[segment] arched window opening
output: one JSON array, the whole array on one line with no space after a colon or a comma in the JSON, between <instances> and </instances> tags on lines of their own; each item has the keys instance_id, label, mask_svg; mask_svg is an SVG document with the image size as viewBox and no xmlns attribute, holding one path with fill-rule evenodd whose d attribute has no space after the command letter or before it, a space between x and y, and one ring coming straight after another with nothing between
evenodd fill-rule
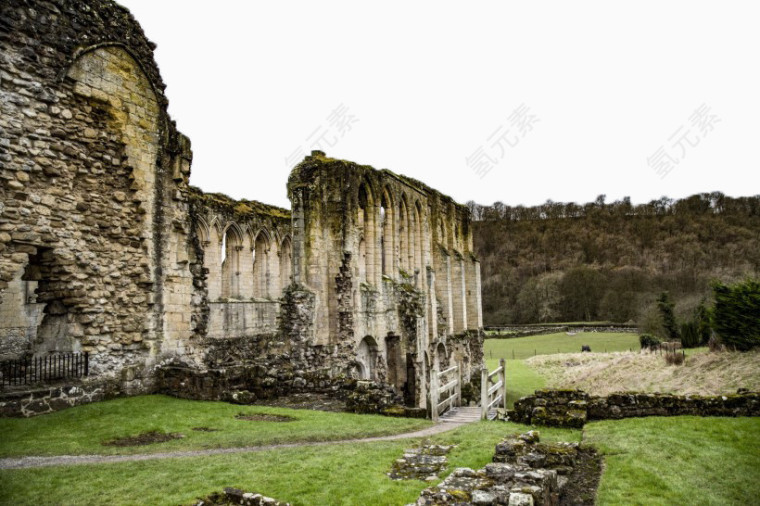
<instances>
[{"instance_id":1,"label":"arched window opening","mask_svg":"<svg viewBox=\"0 0 760 506\"><path fill-rule=\"evenodd\" d=\"M422 277L424 269L424 250L423 243L424 243L422 214L419 201L416 201L414 207L415 235L414 239L415 245L415 250L414 261L415 269Z\"/></svg>"},{"instance_id":2,"label":"arched window opening","mask_svg":"<svg viewBox=\"0 0 760 506\"><path fill-rule=\"evenodd\" d=\"M281 288L283 294L286 288L292 283L292 250L290 238L286 238L282 243L280 251L280 266Z\"/></svg>"},{"instance_id":3,"label":"arched window opening","mask_svg":"<svg viewBox=\"0 0 760 506\"><path fill-rule=\"evenodd\" d=\"M448 359L446 349L444 343L439 343L436 348L434 356L434 370L439 372L443 370L448 367Z\"/></svg>"},{"instance_id":4,"label":"arched window opening","mask_svg":"<svg viewBox=\"0 0 760 506\"><path fill-rule=\"evenodd\" d=\"M371 212L373 205L372 195L368 192L367 186L364 184L359 187L358 202L358 212L357 221L359 232L362 236L359 243L358 266L358 273L360 282L366 283L372 281L375 273L374 266L374 257L375 253L374 240L375 236L374 223L374 219Z\"/></svg>"},{"instance_id":5,"label":"arched window opening","mask_svg":"<svg viewBox=\"0 0 760 506\"><path fill-rule=\"evenodd\" d=\"M369 380L375 380L377 373L377 365L378 347L374 338L370 336L366 336L359 345L357 352L357 362L361 365L360 372L362 379Z\"/></svg>"},{"instance_id":6,"label":"arched window opening","mask_svg":"<svg viewBox=\"0 0 760 506\"><path fill-rule=\"evenodd\" d=\"M388 271L386 251L385 243L386 241L386 232L385 234L386 227L387 215L384 200L380 207L379 213L380 217L380 236L381 260L381 267L383 275L387 275Z\"/></svg>"},{"instance_id":7,"label":"arched window opening","mask_svg":"<svg viewBox=\"0 0 760 506\"><path fill-rule=\"evenodd\" d=\"M232 226L227 228L223 236L222 242L221 255L222 259L221 263L222 267L222 297L235 299L240 298L240 253L242 249L242 239Z\"/></svg>"},{"instance_id":8,"label":"arched window opening","mask_svg":"<svg viewBox=\"0 0 760 506\"><path fill-rule=\"evenodd\" d=\"M410 269L409 256L410 249L409 246L409 219L408 210L405 199L402 199L400 204L399 213L399 232L398 236L399 240L399 268L408 273Z\"/></svg>"},{"instance_id":9,"label":"arched window opening","mask_svg":"<svg viewBox=\"0 0 760 506\"><path fill-rule=\"evenodd\" d=\"M254 297L261 298L271 298L270 283L269 256L269 241L264 231L260 231L254 244L253 259Z\"/></svg>"}]
</instances>

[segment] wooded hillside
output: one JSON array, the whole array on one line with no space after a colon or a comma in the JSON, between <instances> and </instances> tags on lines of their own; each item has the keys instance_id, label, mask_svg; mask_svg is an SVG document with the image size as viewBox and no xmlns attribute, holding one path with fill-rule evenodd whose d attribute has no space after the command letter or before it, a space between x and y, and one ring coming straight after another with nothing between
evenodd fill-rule
<instances>
[{"instance_id":1,"label":"wooded hillside","mask_svg":"<svg viewBox=\"0 0 760 506\"><path fill-rule=\"evenodd\" d=\"M709 285L712 280L731 282L760 275L760 196L732 198L715 191L675 201L664 197L646 204L632 205L629 198L607 204L603 194L594 202L583 205L548 202L534 207L511 207L501 203L485 206L468 203L473 215L475 250L481 261L484 325L557 321L605 321L642 323L653 316L657 294L667 290L676 304L676 311L684 315L710 295Z\"/></svg>"}]
</instances>

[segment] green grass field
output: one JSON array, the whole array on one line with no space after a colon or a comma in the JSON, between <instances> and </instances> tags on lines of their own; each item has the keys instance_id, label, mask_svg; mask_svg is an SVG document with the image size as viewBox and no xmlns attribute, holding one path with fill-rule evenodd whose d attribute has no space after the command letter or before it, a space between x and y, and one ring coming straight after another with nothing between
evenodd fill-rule
<instances>
[{"instance_id":1,"label":"green grass field","mask_svg":"<svg viewBox=\"0 0 760 506\"><path fill-rule=\"evenodd\" d=\"M86 405L28 419L0 419L0 456L146 453L197 449L250 446L295 442L345 439L408 432L430 426L431 422L425 420L396 418L267 407L233 405L228 403L192 401L157 395L118 399ZM181 433L186 437L159 444L134 447L102 446L102 442L153 430L165 433ZM234 417L240 413L259 413L280 414L295 417L293 422L272 422L239 420ZM218 429L214 432L193 431L194 426Z\"/></svg>"},{"instance_id":2,"label":"green grass field","mask_svg":"<svg viewBox=\"0 0 760 506\"><path fill-rule=\"evenodd\" d=\"M597 447L605 455L605 469L598 493L598 504L603 505L623 504L630 505L744 505L757 504L760 491L760 418L705 418L684 416L669 418L656 417L587 423L584 432L584 441Z\"/></svg>"},{"instance_id":3,"label":"green grass field","mask_svg":"<svg viewBox=\"0 0 760 506\"><path fill-rule=\"evenodd\" d=\"M420 440L408 440L281 449L262 452L136 462L0 471L0 504L186 504L229 486L260 493L297 505L395 505L413 502L428 484L418 481L391 481L386 475L393 461ZM0 419L0 456L29 455L140 453L343 439L411 431L430 425L427 421L190 401L161 396L144 396L92 404L30 419ZM543 441L582 441L600 449L606 463L597 501L599 505L636 504L742 505L755 503L760 492L760 418L654 417L589 423L583 430L540 428ZM595 352L638 349L636 334L590 333L571 336L562 333L521 338L485 340L488 370L497 368L499 356L507 358L507 390L509 403L546 385L546 379L522 359L538 354L579 351L581 344L589 344ZM480 468L491 461L495 445L507 435L524 432L532 427L502 422L479 422L434 436L434 442L457 445L449 455L448 473L456 467ZM184 433L185 438L160 444L129 448L103 447L101 441L137 434L149 430ZM248 422L234 419L240 412L289 415L298 419L293 422ZM221 429L217 432L192 432L198 426Z\"/></svg>"},{"instance_id":4,"label":"green grass field","mask_svg":"<svg viewBox=\"0 0 760 506\"><path fill-rule=\"evenodd\" d=\"M255 453L110 464L7 471L0 472L0 504L184 504L229 486L257 492L299 505L398 505L413 502L426 484L419 481L392 481L386 475L393 461L406 449L418 444L419 440L338 444L319 447L292 448ZM636 504L742 505L753 503L759 491L760 447L756 435L760 429L758 418L711 418L675 417L596 422L586 425L583 441L597 446L605 455L605 471L599 493L599 505ZM448 473L456 467L480 468L491 461L495 445L507 435L527 431L530 427L505 422L479 422L433 437L434 442L457 445L449 455ZM576 430L540 428L543 441L580 441L582 432Z\"/></svg>"},{"instance_id":5,"label":"green grass field","mask_svg":"<svg viewBox=\"0 0 760 506\"><path fill-rule=\"evenodd\" d=\"M538 355L580 352L582 345L590 345L592 352L603 352L639 350L638 334L630 333L585 332L570 336L565 333L556 333L505 339L486 339L484 350L486 361L490 364L494 359L497 363L499 358L523 360ZM489 370L494 369L489 364Z\"/></svg>"}]
</instances>

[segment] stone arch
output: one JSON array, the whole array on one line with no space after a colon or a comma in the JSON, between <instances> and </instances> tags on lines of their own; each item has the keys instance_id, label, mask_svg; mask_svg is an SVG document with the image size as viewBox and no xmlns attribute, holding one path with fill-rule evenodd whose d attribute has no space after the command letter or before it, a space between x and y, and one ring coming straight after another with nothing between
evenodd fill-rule
<instances>
[{"instance_id":1,"label":"stone arch","mask_svg":"<svg viewBox=\"0 0 760 506\"><path fill-rule=\"evenodd\" d=\"M380 233L379 245L381 254L380 262L382 275L391 276L393 273L396 255L395 251L396 243L395 239L396 217L395 204L388 186L383 189L378 211L379 219L379 224L378 229Z\"/></svg>"},{"instance_id":2,"label":"stone arch","mask_svg":"<svg viewBox=\"0 0 760 506\"><path fill-rule=\"evenodd\" d=\"M367 380L376 380L377 376L377 367L378 347L377 343L373 337L368 335L363 338L357 349L357 361L361 378Z\"/></svg>"},{"instance_id":3,"label":"stone arch","mask_svg":"<svg viewBox=\"0 0 760 506\"><path fill-rule=\"evenodd\" d=\"M408 207L405 195L402 194L399 205L399 225L398 232L399 268L407 272L410 270L410 264L409 260L410 256L410 227Z\"/></svg>"},{"instance_id":4,"label":"stone arch","mask_svg":"<svg viewBox=\"0 0 760 506\"><path fill-rule=\"evenodd\" d=\"M158 100L159 94L138 60L125 45L114 43L108 43L88 47L75 53L72 63L66 70L66 76L74 81L73 89L76 94L90 98L94 104L102 104L107 107L109 122L113 129L119 132L127 160L126 165L132 168L132 190L143 215L142 225L145 230L152 226L157 201L156 192L157 184L156 163L159 153L161 125L165 118ZM150 256L153 251L153 244L149 241L145 243Z\"/></svg>"},{"instance_id":5,"label":"stone arch","mask_svg":"<svg viewBox=\"0 0 760 506\"><path fill-rule=\"evenodd\" d=\"M227 225L222 238L223 243L222 248L221 273L222 277L221 296L224 298L240 299L241 295L240 273L241 263L240 263L244 240L244 234L238 225L234 222Z\"/></svg>"},{"instance_id":6,"label":"stone arch","mask_svg":"<svg viewBox=\"0 0 760 506\"><path fill-rule=\"evenodd\" d=\"M447 367L448 363L448 357L446 348L443 342L439 342L435 348L434 359L434 371L439 372Z\"/></svg>"},{"instance_id":7,"label":"stone arch","mask_svg":"<svg viewBox=\"0 0 760 506\"><path fill-rule=\"evenodd\" d=\"M290 236L286 235L280 244L279 253L280 275L280 280L281 292L284 293L285 289L292 284L292 242Z\"/></svg>"},{"instance_id":8,"label":"stone arch","mask_svg":"<svg viewBox=\"0 0 760 506\"><path fill-rule=\"evenodd\" d=\"M195 230L198 238L205 251L205 244L209 243L210 237L210 231L209 226L205 219L201 216L195 216Z\"/></svg>"},{"instance_id":9,"label":"stone arch","mask_svg":"<svg viewBox=\"0 0 760 506\"><path fill-rule=\"evenodd\" d=\"M254 297L261 298L271 298L271 250L270 252L271 239L270 235L266 228L262 228L256 235L253 248L253 289Z\"/></svg>"},{"instance_id":10,"label":"stone arch","mask_svg":"<svg viewBox=\"0 0 760 506\"><path fill-rule=\"evenodd\" d=\"M447 236L445 223L443 217L440 215L438 215L438 241L440 245L444 248L448 249L448 240Z\"/></svg>"},{"instance_id":11,"label":"stone arch","mask_svg":"<svg viewBox=\"0 0 760 506\"><path fill-rule=\"evenodd\" d=\"M357 198L357 224L360 232L359 243L359 249L360 253L357 260L358 264L359 280L362 282L374 282L375 278L375 258L376 254L375 241L375 228L374 197L371 186L368 182L364 182L359 186Z\"/></svg>"},{"instance_id":12,"label":"stone arch","mask_svg":"<svg viewBox=\"0 0 760 506\"><path fill-rule=\"evenodd\" d=\"M414 224L413 230L414 232L414 269L421 276L424 271L424 237L423 214L419 200L415 200L413 206Z\"/></svg>"}]
</instances>

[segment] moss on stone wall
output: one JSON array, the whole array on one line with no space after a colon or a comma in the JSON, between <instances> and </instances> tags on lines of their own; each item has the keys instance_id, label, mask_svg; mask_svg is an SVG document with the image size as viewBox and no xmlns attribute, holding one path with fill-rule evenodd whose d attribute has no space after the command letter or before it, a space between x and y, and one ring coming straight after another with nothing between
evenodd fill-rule
<instances>
[{"instance_id":1,"label":"moss on stone wall","mask_svg":"<svg viewBox=\"0 0 760 506\"><path fill-rule=\"evenodd\" d=\"M242 200L236 200L222 193L207 193L196 187L190 186L188 193L189 199L194 202L209 209L225 213L243 220L253 219L257 217L264 216L271 217L276 219L289 221L291 217L290 211L286 209L252 200L240 199Z\"/></svg>"}]
</instances>

